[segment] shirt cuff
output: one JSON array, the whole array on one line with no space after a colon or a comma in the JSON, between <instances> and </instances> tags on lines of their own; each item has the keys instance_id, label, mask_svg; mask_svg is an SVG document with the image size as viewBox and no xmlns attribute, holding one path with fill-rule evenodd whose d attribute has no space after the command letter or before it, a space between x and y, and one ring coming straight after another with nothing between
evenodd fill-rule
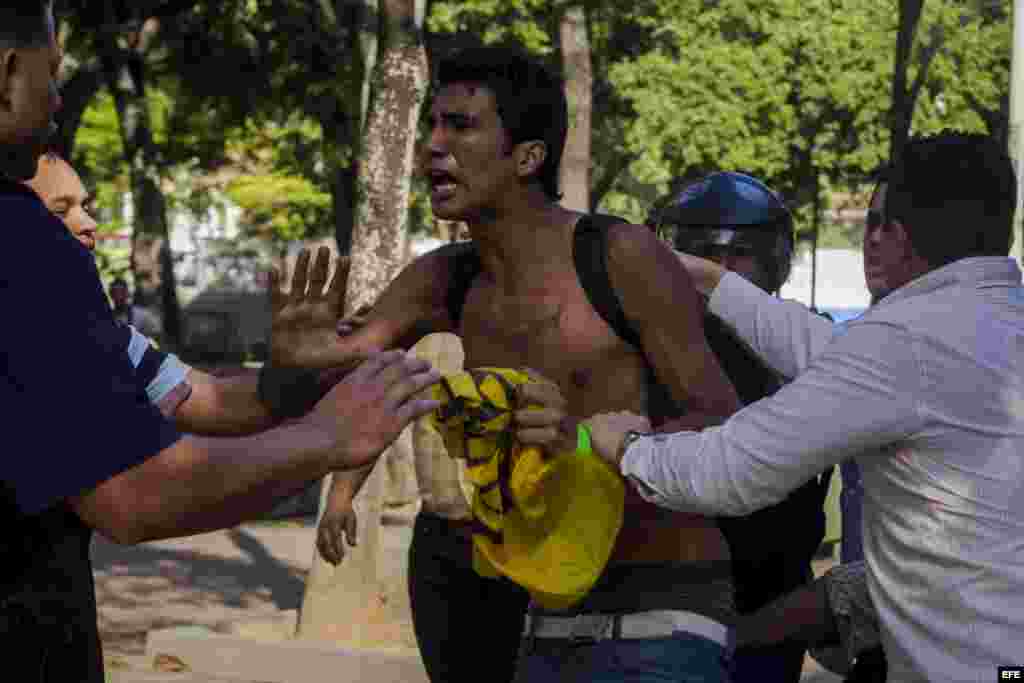
<instances>
[{"instance_id":1,"label":"shirt cuff","mask_svg":"<svg viewBox=\"0 0 1024 683\"><path fill-rule=\"evenodd\" d=\"M620 465L620 471L625 478L645 501L668 509L685 512L697 512L696 506L679 490L681 481L689 481L687 468L694 460L681 453L671 453L676 449L674 444L669 443L670 437L682 437L689 436L699 439L699 434L691 431L675 434L657 434L639 437L631 443L623 455ZM666 479L669 475L674 480L671 487L674 491L670 496L668 492L669 484ZM667 458L675 459L669 468ZM685 450L684 444L679 444L680 449Z\"/></svg>"},{"instance_id":2,"label":"shirt cuff","mask_svg":"<svg viewBox=\"0 0 1024 683\"><path fill-rule=\"evenodd\" d=\"M189 388L188 375L191 368L183 362L174 354L168 354L161 364L157 374L147 386L146 391L150 402L159 406L166 398L177 390L180 395L182 384ZM187 398L187 393L181 399Z\"/></svg>"}]
</instances>

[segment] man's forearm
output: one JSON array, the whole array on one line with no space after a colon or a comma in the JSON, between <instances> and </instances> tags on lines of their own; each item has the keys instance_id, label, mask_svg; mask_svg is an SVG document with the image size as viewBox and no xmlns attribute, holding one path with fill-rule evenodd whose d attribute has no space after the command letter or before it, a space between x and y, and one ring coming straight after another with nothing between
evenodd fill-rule
<instances>
[{"instance_id":1,"label":"man's forearm","mask_svg":"<svg viewBox=\"0 0 1024 683\"><path fill-rule=\"evenodd\" d=\"M77 500L76 509L86 522L115 541L127 543L193 534L233 526L256 517L271 507L276 500L296 493L310 482L324 476L330 469L330 455L334 445L325 434L299 423L277 428L255 436L228 439L197 437L185 437L149 460L103 483L93 491Z\"/></svg>"},{"instance_id":2,"label":"man's forearm","mask_svg":"<svg viewBox=\"0 0 1024 683\"><path fill-rule=\"evenodd\" d=\"M225 377L218 377L193 369L189 373L189 380L192 385L191 393L174 414L175 423L182 431L211 436L226 436L252 434L273 426L277 421L259 398L257 389L259 374L257 370L247 370L242 374Z\"/></svg>"},{"instance_id":3,"label":"man's forearm","mask_svg":"<svg viewBox=\"0 0 1024 683\"><path fill-rule=\"evenodd\" d=\"M240 374L224 377L217 377L192 369L189 373L189 380L192 385L191 393L174 414L175 423L182 431L210 436L228 436L252 434L265 430L282 421L266 403L260 393L260 370L246 370ZM302 413L355 367L353 363L347 366L314 373L311 386L307 386L300 397L300 407L295 413Z\"/></svg>"},{"instance_id":4,"label":"man's forearm","mask_svg":"<svg viewBox=\"0 0 1024 683\"><path fill-rule=\"evenodd\" d=\"M793 378L806 369L812 359L819 355L833 338L835 327L832 323L798 303L779 299L761 290L735 273L727 273L713 291L709 300L709 311L724 322L756 355L784 377Z\"/></svg>"},{"instance_id":5,"label":"man's forearm","mask_svg":"<svg viewBox=\"0 0 1024 683\"><path fill-rule=\"evenodd\" d=\"M358 469L342 471L337 471L332 474L332 489L331 494L334 499L338 501L351 501L356 497L368 479L373 470L374 464Z\"/></svg>"}]
</instances>

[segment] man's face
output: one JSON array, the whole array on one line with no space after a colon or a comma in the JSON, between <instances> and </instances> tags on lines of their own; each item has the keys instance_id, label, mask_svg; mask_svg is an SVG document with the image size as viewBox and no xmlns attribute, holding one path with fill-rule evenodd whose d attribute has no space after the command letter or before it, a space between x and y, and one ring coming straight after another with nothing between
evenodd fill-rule
<instances>
[{"instance_id":1,"label":"man's face","mask_svg":"<svg viewBox=\"0 0 1024 683\"><path fill-rule=\"evenodd\" d=\"M747 240L737 239L731 229L706 230L680 227L675 239L675 247L689 254L708 259L739 275L762 289L768 290L770 279L764 269L757 249Z\"/></svg>"},{"instance_id":2,"label":"man's face","mask_svg":"<svg viewBox=\"0 0 1024 683\"><path fill-rule=\"evenodd\" d=\"M736 273L753 284L765 289L763 271L752 249L740 246L709 246L705 251L705 257L719 264L728 270Z\"/></svg>"},{"instance_id":3,"label":"man's face","mask_svg":"<svg viewBox=\"0 0 1024 683\"><path fill-rule=\"evenodd\" d=\"M46 18L48 41L39 47L6 49L0 53L0 68L3 72L0 82L0 160L3 165L2 172L12 179L26 180L35 176L37 161L46 148L47 140L56 129L53 119L61 104L57 88L57 78L61 61L61 54L56 42L52 13Z\"/></svg>"},{"instance_id":4,"label":"man's face","mask_svg":"<svg viewBox=\"0 0 1024 683\"><path fill-rule=\"evenodd\" d=\"M892 222L886 220L885 205L888 187L884 184L879 184L874 194L866 217L863 244L864 271L866 284L873 301L877 301L907 282L905 257L906 252L904 243L899 238L895 227Z\"/></svg>"},{"instance_id":5,"label":"man's face","mask_svg":"<svg viewBox=\"0 0 1024 683\"><path fill-rule=\"evenodd\" d=\"M489 88L470 83L456 83L444 87L436 95L429 115L430 133L424 170L431 185L431 202L434 215L440 219L474 221L484 218L493 213L502 196L517 179L515 161L511 146L497 110L495 97Z\"/></svg>"},{"instance_id":6,"label":"man's face","mask_svg":"<svg viewBox=\"0 0 1024 683\"><path fill-rule=\"evenodd\" d=\"M82 183L81 179L71 166L61 159L54 157L43 157L39 162L36 176L26 183L41 197L48 209L60 218L75 237L90 251L95 250L97 225L91 214L92 198Z\"/></svg>"}]
</instances>

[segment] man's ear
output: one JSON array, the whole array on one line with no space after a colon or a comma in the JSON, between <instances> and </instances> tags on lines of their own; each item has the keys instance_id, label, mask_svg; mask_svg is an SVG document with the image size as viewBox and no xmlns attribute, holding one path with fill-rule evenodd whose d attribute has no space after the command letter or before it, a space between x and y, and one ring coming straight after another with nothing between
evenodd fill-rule
<instances>
[{"instance_id":1,"label":"man's ear","mask_svg":"<svg viewBox=\"0 0 1024 683\"><path fill-rule=\"evenodd\" d=\"M900 251L903 255L904 260L912 270L919 270L924 264L926 267L926 262L915 249L906 226L899 219L890 219L888 227L890 231L890 237L899 247Z\"/></svg>"},{"instance_id":2,"label":"man's ear","mask_svg":"<svg viewBox=\"0 0 1024 683\"><path fill-rule=\"evenodd\" d=\"M517 173L520 178L524 178L533 176L539 173L546 159L547 153L546 143L540 140L524 141L515 146L514 153L516 161Z\"/></svg>"},{"instance_id":3,"label":"man's ear","mask_svg":"<svg viewBox=\"0 0 1024 683\"><path fill-rule=\"evenodd\" d=\"M906 249L910 244L909 235L904 224L899 219L889 218L888 228L890 232L890 238L900 245L902 249Z\"/></svg>"}]
</instances>

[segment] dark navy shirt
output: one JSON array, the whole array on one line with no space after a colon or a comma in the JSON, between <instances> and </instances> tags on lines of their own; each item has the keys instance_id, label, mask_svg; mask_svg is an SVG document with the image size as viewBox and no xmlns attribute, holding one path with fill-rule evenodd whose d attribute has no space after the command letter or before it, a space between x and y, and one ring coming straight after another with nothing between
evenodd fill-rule
<instances>
[{"instance_id":1,"label":"dark navy shirt","mask_svg":"<svg viewBox=\"0 0 1024 683\"><path fill-rule=\"evenodd\" d=\"M150 402L126 351L126 330L114 320L91 255L29 188L0 179L0 311L4 317L0 339L0 411L4 424L6 446L0 451L0 479L22 515L31 516L66 498L88 490L160 452L180 438L177 431Z\"/></svg>"}]
</instances>

